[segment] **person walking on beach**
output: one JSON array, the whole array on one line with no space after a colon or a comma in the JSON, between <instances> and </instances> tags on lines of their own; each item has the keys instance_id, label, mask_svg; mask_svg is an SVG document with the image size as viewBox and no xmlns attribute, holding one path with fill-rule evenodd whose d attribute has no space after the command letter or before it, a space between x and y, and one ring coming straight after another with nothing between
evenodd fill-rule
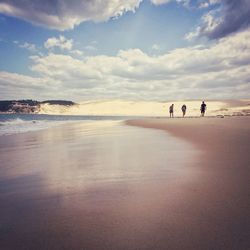
<instances>
[{"instance_id":1,"label":"person walking on beach","mask_svg":"<svg viewBox=\"0 0 250 250\"><path fill-rule=\"evenodd\" d=\"M172 117L173 118L174 117L173 112L174 114L174 104L173 104L169 107L170 119Z\"/></svg>"},{"instance_id":2,"label":"person walking on beach","mask_svg":"<svg viewBox=\"0 0 250 250\"><path fill-rule=\"evenodd\" d=\"M206 109L206 105L204 101L203 101L200 108L202 118L203 117L204 117Z\"/></svg>"},{"instance_id":3,"label":"person walking on beach","mask_svg":"<svg viewBox=\"0 0 250 250\"><path fill-rule=\"evenodd\" d=\"M181 111L182 109L183 117L184 117L186 113L186 110L187 108L185 104L183 105L182 106Z\"/></svg>"}]
</instances>

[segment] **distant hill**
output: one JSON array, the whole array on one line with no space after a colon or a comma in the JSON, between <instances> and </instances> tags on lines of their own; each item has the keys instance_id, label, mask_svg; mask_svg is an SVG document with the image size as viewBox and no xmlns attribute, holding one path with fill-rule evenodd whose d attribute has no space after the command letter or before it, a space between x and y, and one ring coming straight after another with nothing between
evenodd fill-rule
<instances>
[{"instance_id":1,"label":"distant hill","mask_svg":"<svg viewBox=\"0 0 250 250\"><path fill-rule=\"evenodd\" d=\"M66 107L75 105L77 103L75 103L71 101L61 100L48 100L40 102L35 100L31 100L30 99L26 100L8 100L0 101L0 112L9 113L39 113L40 109L40 106L43 104L54 105L59 105L66 106Z\"/></svg>"},{"instance_id":2,"label":"distant hill","mask_svg":"<svg viewBox=\"0 0 250 250\"><path fill-rule=\"evenodd\" d=\"M61 100L45 100L47 101L43 101L39 103L45 104L48 103L46 104L55 105L60 105L67 106L71 106L75 104L77 104L71 101Z\"/></svg>"}]
</instances>

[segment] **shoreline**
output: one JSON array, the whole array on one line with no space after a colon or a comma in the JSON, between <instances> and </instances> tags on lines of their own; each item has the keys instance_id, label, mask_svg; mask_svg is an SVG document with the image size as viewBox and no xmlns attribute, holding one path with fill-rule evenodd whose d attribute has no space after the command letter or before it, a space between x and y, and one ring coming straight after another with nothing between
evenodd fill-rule
<instances>
[{"instance_id":1,"label":"shoreline","mask_svg":"<svg viewBox=\"0 0 250 250\"><path fill-rule=\"evenodd\" d=\"M65 115L54 115L32 114L3 114L4 119L0 117L0 136L8 136L14 134L25 133L29 132L42 130L52 128L50 127L60 126L64 124L70 123L87 122L110 121L116 121L125 122L125 124L127 120L140 120L155 119L164 120L173 119L165 116L120 116L89 116L83 115L85 116L79 115L75 116ZM230 116L218 115L216 116L207 116L203 119L209 119L222 118L229 119L227 118L234 119L246 118L249 116ZM195 119L195 120L200 118L200 116L188 116L184 118L184 119ZM175 116L174 119L183 119L181 116ZM50 119L51 117L53 118L55 117L57 119ZM41 119L42 116L46 119ZM63 119L66 117L68 119Z\"/></svg>"}]
</instances>

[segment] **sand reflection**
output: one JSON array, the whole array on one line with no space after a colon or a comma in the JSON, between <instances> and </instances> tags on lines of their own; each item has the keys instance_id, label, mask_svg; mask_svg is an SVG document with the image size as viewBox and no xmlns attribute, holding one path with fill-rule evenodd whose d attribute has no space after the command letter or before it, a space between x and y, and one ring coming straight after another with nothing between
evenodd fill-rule
<instances>
[{"instance_id":1,"label":"sand reflection","mask_svg":"<svg viewBox=\"0 0 250 250\"><path fill-rule=\"evenodd\" d=\"M158 231L167 225L162 219L169 209L177 210L184 198L177 191L170 192L169 188L174 188L176 180L193 178L191 163L198 153L193 147L185 142L168 136L162 131L127 126L116 122L101 122L87 123L83 122L35 132L1 137L0 144L1 167L0 172L0 221L5 233L2 237L3 246L22 249L100 249L104 241L108 249L131 249L132 244L136 249L146 243L151 234L161 236ZM167 223L176 223L170 218Z\"/></svg>"},{"instance_id":2,"label":"sand reflection","mask_svg":"<svg viewBox=\"0 0 250 250\"><path fill-rule=\"evenodd\" d=\"M158 178L173 178L178 175L187 173L188 168L185 167L196 152L193 147L184 142L168 136L162 131L125 126L118 122L108 122L98 121L96 122L86 122L67 125L43 131L6 137L1 146L1 157L5 166L2 170L2 177L5 176L9 178L14 177L38 174L43 181L43 188L47 189L51 192L73 192L91 185L98 185L107 182L128 182ZM8 145L6 149L6 141Z\"/></svg>"}]
</instances>

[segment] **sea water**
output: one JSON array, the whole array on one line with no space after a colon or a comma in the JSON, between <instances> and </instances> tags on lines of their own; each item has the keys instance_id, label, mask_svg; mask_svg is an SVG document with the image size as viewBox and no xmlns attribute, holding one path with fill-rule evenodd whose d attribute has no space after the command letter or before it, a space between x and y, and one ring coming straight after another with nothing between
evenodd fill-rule
<instances>
[{"instance_id":1,"label":"sea water","mask_svg":"<svg viewBox=\"0 0 250 250\"><path fill-rule=\"evenodd\" d=\"M136 117L113 116L87 116L81 115L83 116L65 115L54 115L32 114L0 114L0 135L8 135L27 132L45 129L67 123L82 121L88 122L103 121L118 121L127 119Z\"/></svg>"}]
</instances>

